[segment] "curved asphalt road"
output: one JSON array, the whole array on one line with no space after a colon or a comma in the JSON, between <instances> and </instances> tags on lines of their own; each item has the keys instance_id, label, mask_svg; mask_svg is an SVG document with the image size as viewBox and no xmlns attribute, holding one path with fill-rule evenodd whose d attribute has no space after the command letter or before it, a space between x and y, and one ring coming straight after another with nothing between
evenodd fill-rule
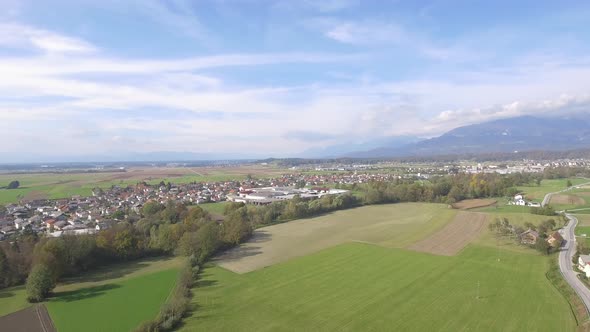
<instances>
[{"instance_id":1,"label":"curved asphalt road","mask_svg":"<svg viewBox=\"0 0 590 332\"><path fill-rule=\"evenodd\" d=\"M577 218L570 214L564 212L565 216L569 220L567 225L559 231L565 241L561 249L558 260L561 273L565 279L579 296L585 305L587 311L590 313L590 289L587 287L578 279L577 274L573 269L572 257L576 252L576 242L574 230L578 222ZM541 205L544 206L550 202L552 195L568 191L577 187L590 184L590 182L570 187L560 191L546 194Z\"/></svg>"},{"instance_id":2,"label":"curved asphalt road","mask_svg":"<svg viewBox=\"0 0 590 332\"><path fill-rule=\"evenodd\" d=\"M578 222L577 218L574 216L566 213L565 216L569 219L568 223L560 232L565 241L565 242L559 255L559 264L560 270L564 278L576 292L585 304L587 311L590 311L590 290L578 279L577 274L573 269L572 264L572 257L576 251L576 246L574 230Z\"/></svg>"}]
</instances>

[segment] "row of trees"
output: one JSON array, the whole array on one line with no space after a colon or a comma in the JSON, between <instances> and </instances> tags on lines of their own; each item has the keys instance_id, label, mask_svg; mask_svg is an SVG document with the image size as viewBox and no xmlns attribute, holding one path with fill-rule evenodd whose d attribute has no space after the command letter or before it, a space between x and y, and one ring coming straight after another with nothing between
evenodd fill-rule
<instances>
[{"instance_id":1,"label":"row of trees","mask_svg":"<svg viewBox=\"0 0 590 332\"><path fill-rule=\"evenodd\" d=\"M156 202L151 202L145 205L142 218L132 223L127 221L120 222L111 228L99 232L95 235L64 235L58 238L39 237L33 232L21 234L14 242L0 242L0 288L23 283L26 279L29 301L39 301L45 298L59 279L79 273L112 262L131 260L146 256L168 254L192 256L196 264L201 264L218 250L232 246L248 238L252 231L252 226L248 219L243 217L246 208L232 212L222 224L214 222L206 211L197 206L190 209L185 205L172 202L163 205Z\"/></svg>"},{"instance_id":2,"label":"row of trees","mask_svg":"<svg viewBox=\"0 0 590 332\"><path fill-rule=\"evenodd\" d=\"M531 207L530 209L530 213L532 214L550 216L555 216L556 214L554 208L548 205L547 205L543 207Z\"/></svg>"},{"instance_id":3,"label":"row of trees","mask_svg":"<svg viewBox=\"0 0 590 332\"><path fill-rule=\"evenodd\" d=\"M512 196L518 192L516 186L529 184L540 179L539 175L527 173L518 173L507 175L492 174L458 174L454 176L441 176L430 179L428 183L414 180L398 180L391 182L374 182L362 187L351 188L364 192L364 203L371 204L406 202L417 202L415 201L446 203L451 204L464 199L506 196Z\"/></svg>"}]
</instances>

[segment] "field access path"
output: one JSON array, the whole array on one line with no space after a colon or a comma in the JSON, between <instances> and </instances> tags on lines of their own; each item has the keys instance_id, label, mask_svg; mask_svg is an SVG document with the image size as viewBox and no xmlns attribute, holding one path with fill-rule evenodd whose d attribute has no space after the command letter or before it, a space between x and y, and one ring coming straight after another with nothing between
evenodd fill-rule
<instances>
[{"instance_id":1,"label":"field access path","mask_svg":"<svg viewBox=\"0 0 590 332\"><path fill-rule=\"evenodd\" d=\"M577 218L574 216L569 214L565 214L569 221L562 231L562 236L566 242L559 255L559 264L560 270L564 278L579 296L585 304L587 311L590 311L590 290L578 279L577 274L573 269L572 264L572 258L576 251L575 238L574 230L578 222Z\"/></svg>"}]
</instances>

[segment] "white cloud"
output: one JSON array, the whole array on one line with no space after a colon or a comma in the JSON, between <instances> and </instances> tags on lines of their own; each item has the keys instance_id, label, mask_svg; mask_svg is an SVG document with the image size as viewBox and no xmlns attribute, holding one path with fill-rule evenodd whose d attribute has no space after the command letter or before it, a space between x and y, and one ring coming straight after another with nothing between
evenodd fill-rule
<instances>
[{"instance_id":1,"label":"white cloud","mask_svg":"<svg viewBox=\"0 0 590 332\"><path fill-rule=\"evenodd\" d=\"M327 28L325 32L326 37L330 38L339 42L359 45L368 44L376 44L391 43L396 44L404 41L406 35L401 27L392 23L378 23L364 22L360 23L352 22L339 22L341 23L336 23Z\"/></svg>"},{"instance_id":2,"label":"white cloud","mask_svg":"<svg viewBox=\"0 0 590 332\"><path fill-rule=\"evenodd\" d=\"M88 53L96 51L96 48L91 44L81 39L62 35L54 32L16 23L0 23L0 46L20 48L27 48L32 47L48 53Z\"/></svg>"},{"instance_id":3,"label":"white cloud","mask_svg":"<svg viewBox=\"0 0 590 332\"><path fill-rule=\"evenodd\" d=\"M359 62L365 55L296 53L225 54L177 59L121 59L103 56L92 46L81 40L22 25L12 24L12 28L22 27L16 36L0 28L0 45L27 47L50 53L36 56L0 57L0 140L17 141L6 149L40 151L62 146L83 150L197 151L258 151L278 155L294 154L313 146L333 144L344 134L353 139L387 135L435 135L461 125L498 118L527 114L577 112L590 106L590 60L579 58L550 59L531 56L510 66L445 72L443 77L424 79L380 81L376 78L333 83L311 82L297 86L275 84L227 82L206 69L226 67L316 63ZM408 38L402 29L394 25L381 26L381 34L373 33L377 27L338 22L325 28L332 38L348 43L387 42L395 40L403 45ZM35 140L33 134L50 129L52 134L49 140ZM290 133L321 137L317 142L307 142ZM454 51L442 52L435 48L432 57L445 58ZM416 49L426 50L429 44L414 43Z\"/></svg>"}]
</instances>

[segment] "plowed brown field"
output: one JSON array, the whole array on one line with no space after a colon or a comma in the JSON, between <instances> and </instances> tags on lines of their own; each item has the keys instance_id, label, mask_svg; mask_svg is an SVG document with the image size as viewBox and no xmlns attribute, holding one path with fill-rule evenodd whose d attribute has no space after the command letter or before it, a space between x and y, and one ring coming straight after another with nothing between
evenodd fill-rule
<instances>
[{"instance_id":1,"label":"plowed brown field","mask_svg":"<svg viewBox=\"0 0 590 332\"><path fill-rule=\"evenodd\" d=\"M556 195L552 195L551 197L550 204L561 204L578 205L582 205L586 204L585 200L579 196L562 194L558 194Z\"/></svg>"},{"instance_id":2,"label":"plowed brown field","mask_svg":"<svg viewBox=\"0 0 590 332\"><path fill-rule=\"evenodd\" d=\"M439 231L424 239L408 247L408 249L440 255L452 256L461 251L465 246L478 237L485 228L488 222L488 215L483 213L469 212L460 211L455 217L454 220Z\"/></svg>"},{"instance_id":3,"label":"plowed brown field","mask_svg":"<svg viewBox=\"0 0 590 332\"><path fill-rule=\"evenodd\" d=\"M452 205L454 209L458 209L465 210L483 207L486 207L494 204L498 201L494 199L470 199L466 200L463 200L456 203Z\"/></svg>"}]
</instances>

